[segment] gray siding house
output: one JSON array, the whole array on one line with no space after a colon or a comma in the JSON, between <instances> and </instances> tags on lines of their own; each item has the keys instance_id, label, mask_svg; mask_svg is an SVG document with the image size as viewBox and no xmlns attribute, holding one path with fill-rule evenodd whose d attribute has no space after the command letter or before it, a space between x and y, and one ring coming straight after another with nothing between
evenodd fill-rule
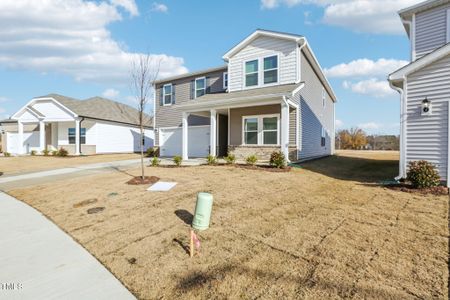
<instances>
[{"instance_id":1,"label":"gray siding house","mask_svg":"<svg viewBox=\"0 0 450 300\"><path fill-rule=\"evenodd\" d=\"M160 154L167 157L181 155L185 160L190 157L223 156L233 152L239 160L255 153L262 160L267 160L273 151L281 150L290 161L300 161L334 154L335 118L335 109L336 97L305 37L298 35L262 30L257 30L222 56L226 64L219 67L160 80L155 83L155 143L160 149Z\"/></svg>"},{"instance_id":2,"label":"gray siding house","mask_svg":"<svg viewBox=\"0 0 450 300\"><path fill-rule=\"evenodd\" d=\"M436 165L442 179L448 183L449 173L449 148L450 79L450 1L434 0L423 2L411 7L401 10L399 13L411 43L411 63L389 75L390 86L401 94L401 105L400 128L401 132L400 147L400 159L399 178L406 178L407 166L410 161L421 160L426 160Z\"/></svg>"}]
</instances>

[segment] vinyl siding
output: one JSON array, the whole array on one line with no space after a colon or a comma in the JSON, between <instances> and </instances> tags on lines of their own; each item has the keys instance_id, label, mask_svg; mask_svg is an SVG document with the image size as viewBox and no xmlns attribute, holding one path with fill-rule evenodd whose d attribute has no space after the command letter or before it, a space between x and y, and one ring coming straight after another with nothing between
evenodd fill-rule
<instances>
[{"instance_id":1,"label":"vinyl siding","mask_svg":"<svg viewBox=\"0 0 450 300\"><path fill-rule=\"evenodd\" d=\"M407 102L406 141L406 165L411 161L420 160L426 160L436 165L443 180L447 180L448 120L448 108L450 96L450 56L431 64L407 77ZM432 116L421 116L421 102L427 97L432 103Z\"/></svg>"},{"instance_id":2,"label":"vinyl siding","mask_svg":"<svg viewBox=\"0 0 450 300\"><path fill-rule=\"evenodd\" d=\"M299 159L304 160L316 157L331 155L333 151L334 121L334 103L328 93L326 93L326 104L324 108L322 105L322 97L323 85L319 78L302 52L301 59L301 73L302 79L305 83L305 87L299 92L300 96L300 121L301 143L301 149L299 152ZM322 126L327 130L325 147L321 147Z\"/></svg>"},{"instance_id":3,"label":"vinyl siding","mask_svg":"<svg viewBox=\"0 0 450 300\"><path fill-rule=\"evenodd\" d=\"M259 37L253 41L231 58L230 58L228 67L229 81L229 91L236 91L244 89L244 62L251 59L255 59L277 54L279 55L279 83L282 84L294 83L297 79L297 46L296 42L268 37Z\"/></svg>"},{"instance_id":4,"label":"vinyl siding","mask_svg":"<svg viewBox=\"0 0 450 300\"><path fill-rule=\"evenodd\" d=\"M420 58L422 56L447 43L447 11L450 7L449 5L439 7L423 12L416 15L416 27L415 42L416 58Z\"/></svg>"},{"instance_id":5,"label":"vinyl siding","mask_svg":"<svg viewBox=\"0 0 450 300\"><path fill-rule=\"evenodd\" d=\"M177 80L171 83L175 86L175 104L168 106L160 106L160 96L162 84L156 85L156 93L155 114L156 128L173 127L180 127L182 122L182 112L178 105L190 101L201 101L201 97L196 99L190 99L190 87L191 81L198 77L206 76L210 78L211 93L224 92L223 87L223 72L227 72L225 67L223 71L219 71L211 73L189 77ZM191 115L188 121L190 126L203 125L209 125L209 118L207 118ZM159 145L159 135L156 133L156 145Z\"/></svg>"}]
</instances>

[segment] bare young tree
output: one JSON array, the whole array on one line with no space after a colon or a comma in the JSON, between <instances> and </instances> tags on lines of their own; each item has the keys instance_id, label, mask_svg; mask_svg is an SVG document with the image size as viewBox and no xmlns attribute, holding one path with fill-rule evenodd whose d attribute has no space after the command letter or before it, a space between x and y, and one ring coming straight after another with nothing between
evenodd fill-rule
<instances>
[{"instance_id":1,"label":"bare young tree","mask_svg":"<svg viewBox=\"0 0 450 300\"><path fill-rule=\"evenodd\" d=\"M145 112L147 104L149 103L152 89L157 78L158 77L161 63L161 59L155 60L148 54L140 54L132 61L131 76L131 88L136 98L138 113L138 119L140 130L140 135L141 139L140 143L141 161L141 177L143 181L145 179L144 156L145 126L145 123L149 121Z\"/></svg>"}]
</instances>

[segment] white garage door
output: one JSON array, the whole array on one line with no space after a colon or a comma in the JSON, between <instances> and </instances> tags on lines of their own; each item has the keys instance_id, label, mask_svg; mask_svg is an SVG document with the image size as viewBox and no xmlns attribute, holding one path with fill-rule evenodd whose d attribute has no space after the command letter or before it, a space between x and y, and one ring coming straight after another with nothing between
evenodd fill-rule
<instances>
[{"instance_id":1,"label":"white garage door","mask_svg":"<svg viewBox=\"0 0 450 300\"><path fill-rule=\"evenodd\" d=\"M197 126L193 127L188 127L188 153L189 157L205 157L209 154L209 150L210 136L209 137L210 130L209 126ZM165 157L182 156L182 128L177 128L175 129L160 129L160 146L161 156Z\"/></svg>"},{"instance_id":2,"label":"white garage door","mask_svg":"<svg viewBox=\"0 0 450 300\"><path fill-rule=\"evenodd\" d=\"M23 153L29 153L33 150L39 151L40 147L39 146L39 132L33 131L35 132L24 132L23 135L24 142L23 143ZM19 153L18 148L18 133L14 133L8 132L6 133L7 147L7 151L13 154L15 154Z\"/></svg>"}]
</instances>

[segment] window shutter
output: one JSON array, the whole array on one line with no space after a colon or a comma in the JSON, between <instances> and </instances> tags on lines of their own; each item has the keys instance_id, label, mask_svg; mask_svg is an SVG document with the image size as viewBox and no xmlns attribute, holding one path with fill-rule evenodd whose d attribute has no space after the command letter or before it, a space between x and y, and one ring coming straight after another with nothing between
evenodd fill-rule
<instances>
[{"instance_id":1,"label":"window shutter","mask_svg":"<svg viewBox=\"0 0 450 300\"><path fill-rule=\"evenodd\" d=\"M206 77L205 83L206 87L206 91L205 92L206 94L210 94L211 93L210 78L211 77Z\"/></svg>"},{"instance_id":2,"label":"window shutter","mask_svg":"<svg viewBox=\"0 0 450 300\"><path fill-rule=\"evenodd\" d=\"M190 99L194 99L195 97L194 98L195 92L195 80L191 80L190 85Z\"/></svg>"},{"instance_id":3,"label":"window shutter","mask_svg":"<svg viewBox=\"0 0 450 300\"><path fill-rule=\"evenodd\" d=\"M175 90L176 85L174 83L172 86L172 104L175 104L176 102L176 96L175 98L176 94L175 92L176 88Z\"/></svg>"},{"instance_id":4,"label":"window shutter","mask_svg":"<svg viewBox=\"0 0 450 300\"><path fill-rule=\"evenodd\" d=\"M164 105L163 100L164 100L163 97L163 87L161 87L160 90L160 106L163 106Z\"/></svg>"}]
</instances>

